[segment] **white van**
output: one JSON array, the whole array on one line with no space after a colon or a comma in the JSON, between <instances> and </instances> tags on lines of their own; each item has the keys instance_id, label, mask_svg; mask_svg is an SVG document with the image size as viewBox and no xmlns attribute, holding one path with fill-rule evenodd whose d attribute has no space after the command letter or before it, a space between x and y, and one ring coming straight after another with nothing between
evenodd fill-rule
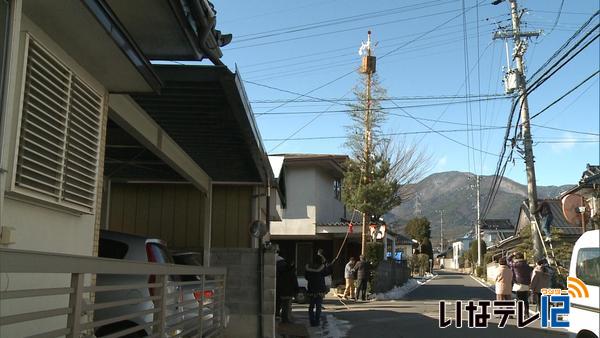
<instances>
[{"instance_id":1,"label":"white van","mask_svg":"<svg viewBox=\"0 0 600 338\"><path fill-rule=\"evenodd\" d=\"M568 330L571 338L598 338L600 334L599 332L600 314L600 238L600 230L593 230L584 233L577 241L574 247L570 264L569 275L576 277L586 284L589 294L588 298L571 297L571 302L569 318L570 326Z\"/></svg>"}]
</instances>

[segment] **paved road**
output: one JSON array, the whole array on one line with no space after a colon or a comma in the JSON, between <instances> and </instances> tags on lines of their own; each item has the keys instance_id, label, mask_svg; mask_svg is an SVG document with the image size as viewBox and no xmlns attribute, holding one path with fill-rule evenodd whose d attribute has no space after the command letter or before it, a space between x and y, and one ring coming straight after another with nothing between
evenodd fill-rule
<instances>
[{"instance_id":1,"label":"paved road","mask_svg":"<svg viewBox=\"0 0 600 338\"><path fill-rule=\"evenodd\" d=\"M379 301L344 305L339 301L333 299L326 301L326 310L325 314L329 314L329 320L324 337L360 337L377 338L381 337L414 338L428 337L441 338L499 337L506 338L567 337L563 332L543 330L539 328L539 323L533 323L530 327L522 329L517 328L514 320L510 320L507 326L501 329L497 327L497 320L492 320L487 329L469 329L463 319L463 328L457 328L453 327L442 329L438 327L439 300L445 300L494 299L494 294L488 288L484 287L467 275L441 271L436 278L419 287L407 296L405 300L391 301ZM465 312L462 318L467 318Z\"/></svg>"}]
</instances>

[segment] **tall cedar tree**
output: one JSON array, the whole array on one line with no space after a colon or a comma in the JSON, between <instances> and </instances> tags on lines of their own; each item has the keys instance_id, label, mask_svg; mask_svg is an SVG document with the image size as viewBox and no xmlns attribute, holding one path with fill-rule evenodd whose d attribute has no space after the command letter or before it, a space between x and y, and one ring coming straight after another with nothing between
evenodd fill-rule
<instances>
[{"instance_id":1,"label":"tall cedar tree","mask_svg":"<svg viewBox=\"0 0 600 338\"><path fill-rule=\"evenodd\" d=\"M378 218L397 206L410 196L410 192L404 187L408 184L415 182L425 170L424 165L428 160L424 154L418 151L414 145L408 145L404 142L393 143L390 138L386 138L382 132L382 126L386 119L386 112L380 104L386 99L386 91L380 84L377 76L373 73L371 85L371 105L369 121L365 121L365 113L367 109L367 98L365 88L367 76L363 74L363 82L354 89L356 103L349 105L349 114L353 122L347 129L348 137L346 144L350 151L350 158L345 165L344 183L342 187L342 197L345 204L350 208L366 213L368 217ZM371 129L370 164L370 170L369 181L365 182L363 178L367 160L364 155L365 145L365 132L368 123Z\"/></svg>"}]
</instances>

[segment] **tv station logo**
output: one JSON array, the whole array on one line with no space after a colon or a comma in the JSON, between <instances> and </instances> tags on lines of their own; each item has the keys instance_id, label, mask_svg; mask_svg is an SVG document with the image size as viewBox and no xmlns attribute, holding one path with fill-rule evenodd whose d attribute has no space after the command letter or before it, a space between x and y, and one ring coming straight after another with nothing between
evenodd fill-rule
<instances>
[{"instance_id":1,"label":"tv station logo","mask_svg":"<svg viewBox=\"0 0 600 338\"><path fill-rule=\"evenodd\" d=\"M487 328L491 317L499 318L498 327L505 328L509 318L516 318L518 328L524 328L539 320L541 328L562 328L569 327L568 317L570 310L571 298L589 298L589 292L586 285L576 277L569 276L567 282L567 290L546 288L541 290L540 305L540 311L533 314L525 313L525 305L523 301L511 300L481 300L455 301L453 310L448 311L454 313L454 318L446 318L446 300L439 301L439 328L449 328L454 321L454 327L463 328L463 316L465 311L466 328Z\"/></svg>"}]
</instances>

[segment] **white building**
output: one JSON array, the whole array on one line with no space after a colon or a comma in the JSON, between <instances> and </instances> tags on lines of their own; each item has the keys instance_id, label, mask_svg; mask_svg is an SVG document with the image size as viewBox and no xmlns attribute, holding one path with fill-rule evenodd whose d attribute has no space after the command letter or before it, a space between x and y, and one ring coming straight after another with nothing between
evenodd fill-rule
<instances>
[{"instance_id":1,"label":"white building","mask_svg":"<svg viewBox=\"0 0 600 338\"><path fill-rule=\"evenodd\" d=\"M332 258L336 255L348 230L349 222L353 223L352 232L341 255L342 264L337 264L335 277L339 278L339 271L343 266L345 258L350 256L359 257L360 251L361 215L357 212L353 213L346 210L341 200L341 192L343 181L343 170L341 165L348 157L344 155L302 154L282 154L268 157L276 175L282 197L276 196L277 212L281 217L281 221L273 221L270 225L271 240L278 245L282 256L295 263L299 274L303 273L305 264L311 259L313 253L318 249L323 249L327 257Z\"/></svg>"}]
</instances>

